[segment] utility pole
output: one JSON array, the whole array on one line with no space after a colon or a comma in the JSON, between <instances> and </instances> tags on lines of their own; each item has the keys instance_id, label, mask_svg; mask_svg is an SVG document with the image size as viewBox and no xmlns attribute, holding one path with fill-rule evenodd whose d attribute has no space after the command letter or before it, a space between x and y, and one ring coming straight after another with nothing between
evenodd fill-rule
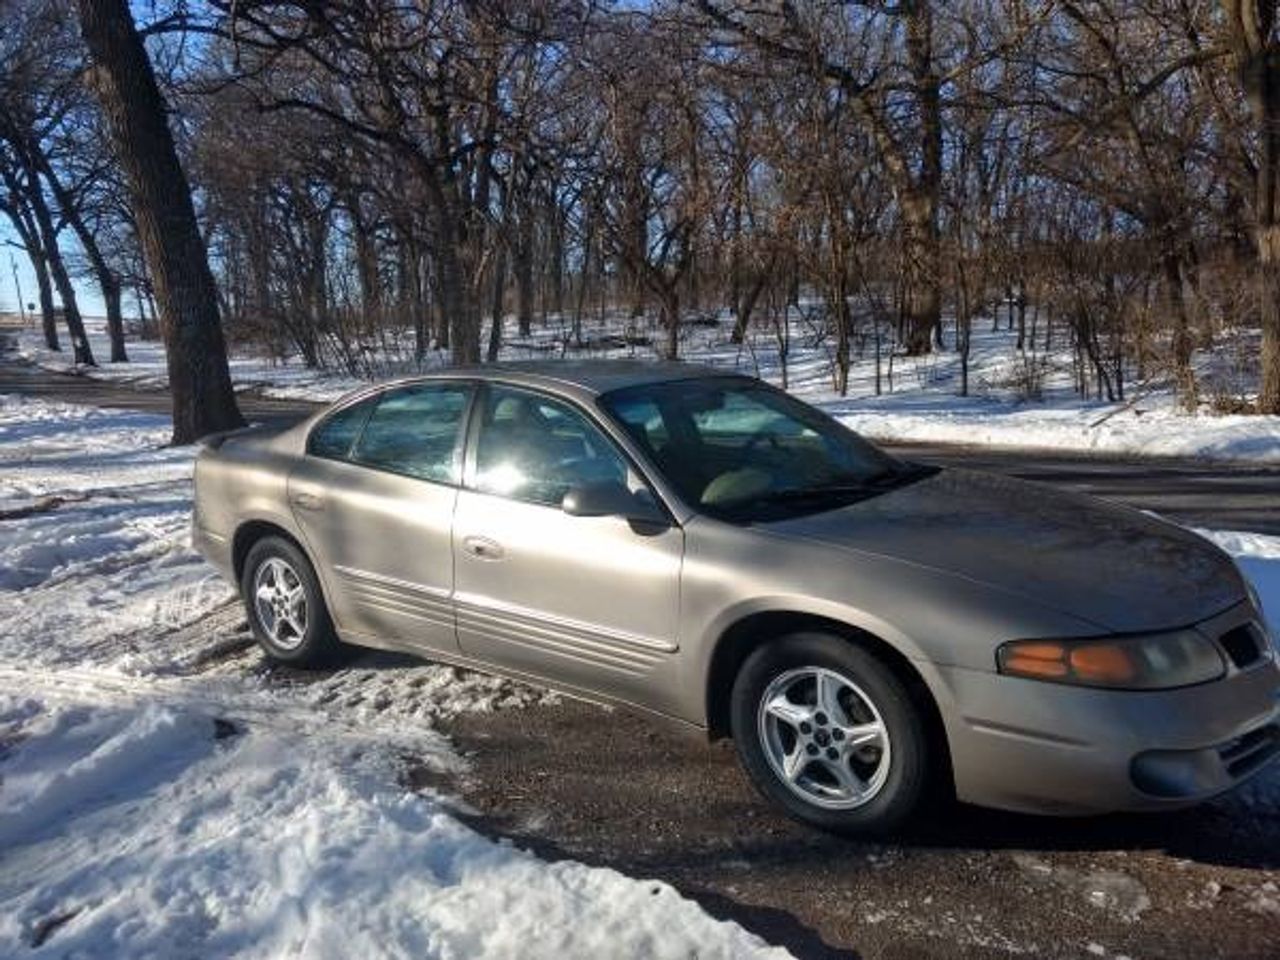
<instances>
[{"instance_id":1,"label":"utility pole","mask_svg":"<svg viewBox=\"0 0 1280 960\"><path fill-rule=\"evenodd\" d=\"M25 328L27 324L27 319L25 306L15 257L11 251L9 257L17 299L18 307L21 321L21 325Z\"/></svg>"}]
</instances>

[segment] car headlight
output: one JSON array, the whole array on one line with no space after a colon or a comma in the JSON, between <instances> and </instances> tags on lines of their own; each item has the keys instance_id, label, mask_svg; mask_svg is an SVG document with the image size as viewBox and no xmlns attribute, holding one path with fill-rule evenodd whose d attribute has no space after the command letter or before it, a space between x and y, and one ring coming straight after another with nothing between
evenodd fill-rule
<instances>
[{"instance_id":1,"label":"car headlight","mask_svg":"<svg viewBox=\"0 0 1280 960\"><path fill-rule=\"evenodd\" d=\"M1134 637L1075 640L1025 640L1006 643L997 649L997 667L1002 674L1052 682L1110 688L1148 690L1182 687L1217 679L1225 673L1225 663L1216 646L1193 629Z\"/></svg>"}]
</instances>

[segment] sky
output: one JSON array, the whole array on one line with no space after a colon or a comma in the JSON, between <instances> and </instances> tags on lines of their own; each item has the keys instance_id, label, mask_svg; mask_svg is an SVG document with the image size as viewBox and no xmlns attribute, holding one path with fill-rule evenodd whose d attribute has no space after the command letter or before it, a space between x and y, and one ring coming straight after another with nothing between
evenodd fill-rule
<instances>
[{"instance_id":1,"label":"sky","mask_svg":"<svg viewBox=\"0 0 1280 960\"><path fill-rule=\"evenodd\" d=\"M38 289L34 273L25 252L19 245L15 233L7 222L0 225L0 313L19 312L19 302L17 290L20 286L23 304L38 304ZM95 283L91 279L72 279L81 313L87 316L101 316L104 312L103 301ZM65 235L61 238L64 255L79 258L81 253L79 246L72 237ZM130 302L131 298L126 292L124 307L125 316L136 315L136 306ZM55 290L55 305L60 303ZM18 280L15 285L15 267Z\"/></svg>"}]
</instances>

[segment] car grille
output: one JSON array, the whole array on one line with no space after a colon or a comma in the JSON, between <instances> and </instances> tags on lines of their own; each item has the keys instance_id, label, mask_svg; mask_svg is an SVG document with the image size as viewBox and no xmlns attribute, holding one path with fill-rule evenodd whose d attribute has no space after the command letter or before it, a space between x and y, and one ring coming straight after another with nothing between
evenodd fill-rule
<instances>
[{"instance_id":1,"label":"car grille","mask_svg":"<svg viewBox=\"0 0 1280 960\"><path fill-rule=\"evenodd\" d=\"M1233 665L1238 669L1244 669L1263 659L1266 639L1259 628L1254 623L1246 623L1229 630L1221 635L1218 640Z\"/></svg>"},{"instance_id":2,"label":"car grille","mask_svg":"<svg viewBox=\"0 0 1280 960\"><path fill-rule=\"evenodd\" d=\"M1240 778L1259 768L1280 750L1280 726L1270 724L1250 732L1228 743L1220 745L1217 750L1229 774L1234 778Z\"/></svg>"}]
</instances>

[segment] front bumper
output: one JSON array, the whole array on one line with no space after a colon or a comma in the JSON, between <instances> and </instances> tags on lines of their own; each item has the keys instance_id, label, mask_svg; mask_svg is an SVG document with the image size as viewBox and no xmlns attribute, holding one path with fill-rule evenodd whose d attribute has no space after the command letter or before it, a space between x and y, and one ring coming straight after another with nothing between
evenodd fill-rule
<instances>
[{"instance_id":1,"label":"front bumper","mask_svg":"<svg viewBox=\"0 0 1280 960\"><path fill-rule=\"evenodd\" d=\"M1273 650L1260 661L1209 683L1168 691L1118 691L1054 684L959 668L937 668L946 704L943 708L958 798L968 802L1017 811L1070 815L1135 810L1161 810L1196 804L1237 786L1267 766L1280 752L1280 673ZM1244 605L1210 621L1217 630L1248 619L1252 611Z\"/></svg>"}]
</instances>

